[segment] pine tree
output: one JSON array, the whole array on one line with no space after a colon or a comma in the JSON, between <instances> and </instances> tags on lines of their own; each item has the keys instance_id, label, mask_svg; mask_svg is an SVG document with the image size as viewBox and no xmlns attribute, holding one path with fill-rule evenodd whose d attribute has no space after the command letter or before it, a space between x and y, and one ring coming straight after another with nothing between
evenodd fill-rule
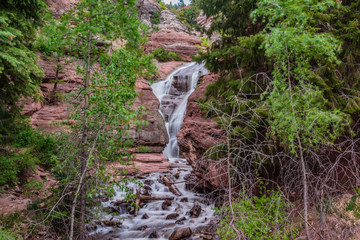
<instances>
[{"instance_id":1,"label":"pine tree","mask_svg":"<svg viewBox=\"0 0 360 240\"><path fill-rule=\"evenodd\" d=\"M38 26L42 23L41 16L45 9L45 3L41 0L14 1L8 0L0 2L0 91L0 106L14 114L19 112L19 108L16 104L20 97L30 97L36 95L39 90L40 77L42 76L42 69L36 63L37 57L29 48L34 38L35 32Z\"/></svg>"}]
</instances>

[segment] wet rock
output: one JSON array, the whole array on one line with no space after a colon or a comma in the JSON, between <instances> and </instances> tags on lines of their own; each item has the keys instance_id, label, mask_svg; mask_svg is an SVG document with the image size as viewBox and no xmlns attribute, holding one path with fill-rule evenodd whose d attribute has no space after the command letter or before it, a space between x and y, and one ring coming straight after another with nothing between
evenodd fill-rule
<instances>
[{"instance_id":1,"label":"wet rock","mask_svg":"<svg viewBox=\"0 0 360 240\"><path fill-rule=\"evenodd\" d=\"M119 213L119 208L115 206L109 206L107 209L108 212L111 213Z\"/></svg>"},{"instance_id":2,"label":"wet rock","mask_svg":"<svg viewBox=\"0 0 360 240\"><path fill-rule=\"evenodd\" d=\"M201 206L196 204L197 205L194 205L190 211L190 216L191 218L195 218L199 217L199 216L201 213Z\"/></svg>"},{"instance_id":3,"label":"wet rock","mask_svg":"<svg viewBox=\"0 0 360 240\"><path fill-rule=\"evenodd\" d=\"M144 185L148 185L147 186L143 186L146 187L150 186L155 183L154 182L154 181L149 179L148 179L144 181ZM150 189L151 191L151 188Z\"/></svg>"},{"instance_id":4,"label":"wet rock","mask_svg":"<svg viewBox=\"0 0 360 240\"><path fill-rule=\"evenodd\" d=\"M211 234L204 234L202 237L202 239L207 240L212 240L213 239L213 235Z\"/></svg>"},{"instance_id":5,"label":"wet rock","mask_svg":"<svg viewBox=\"0 0 360 240\"><path fill-rule=\"evenodd\" d=\"M143 214L142 219L148 219L150 217L146 214L147 213Z\"/></svg>"},{"instance_id":6,"label":"wet rock","mask_svg":"<svg viewBox=\"0 0 360 240\"><path fill-rule=\"evenodd\" d=\"M148 226L146 225L139 227L138 230L142 231L148 228Z\"/></svg>"},{"instance_id":7,"label":"wet rock","mask_svg":"<svg viewBox=\"0 0 360 240\"><path fill-rule=\"evenodd\" d=\"M168 207L172 205L172 202L169 200L165 200L162 204L162 209L164 210L168 209Z\"/></svg>"},{"instance_id":8,"label":"wet rock","mask_svg":"<svg viewBox=\"0 0 360 240\"><path fill-rule=\"evenodd\" d=\"M147 203L141 202L139 206L141 208L143 208L146 204Z\"/></svg>"},{"instance_id":9,"label":"wet rock","mask_svg":"<svg viewBox=\"0 0 360 240\"><path fill-rule=\"evenodd\" d=\"M184 228L183 228L175 230L171 235L169 239L170 240L176 240L190 237L192 233L191 229L188 227Z\"/></svg>"},{"instance_id":10,"label":"wet rock","mask_svg":"<svg viewBox=\"0 0 360 240\"><path fill-rule=\"evenodd\" d=\"M86 230L89 232L93 232L97 229L97 225L93 224L87 224L86 226Z\"/></svg>"},{"instance_id":11,"label":"wet rock","mask_svg":"<svg viewBox=\"0 0 360 240\"><path fill-rule=\"evenodd\" d=\"M129 214L134 214L135 212L135 207L130 207L129 205L128 210Z\"/></svg>"},{"instance_id":12,"label":"wet rock","mask_svg":"<svg viewBox=\"0 0 360 240\"><path fill-rule=\"evenodd\" d=\"M166 218L167 220L171 220L175 219L180 215L176 213L171 213L173 214L169 214Z\"/></svg>"},{"instance_id":13,"label":"wet rock","mask_svg":"<svg viewBox=\"0 0 360 240\"><path fill-rule=\"evenodd\" d=\"M106 221L101 221L95 222L98 224L102 226L116 227L120 227L122 224L121 222L109 220L104 220Z\"/></svg>"},{"instance_id":14,"label":"wet rock","mask_svg":"<svg viewBox=\"0 0 360 240\"><path fill-rule=\"evenodd\" d=\"M188 202L188 199L189 198L185 197L181 199L180 202Z\"/></svg>"},{"instance_id":15,"label":"wet rock","mask_svg":"<svg viewBox=\"0 0 360 240\"><path fill-rule=\"evenodd\" d=\"M148 238L159 238L160 237L156 231L153 231L149 236Z\"/></svg>"},{"instance_id":16,"label":"wet rock","mask_svg":"<svg viewBox=\"0 0 360 240\"><path fill-rule=\"evenodd\" d=\"M151 195L151 187L146 185L143 187L143 195Z\"/></svg>"},{"instance_id":17,"label":"wet rock","mask_svg":"<svg viewBox=\"0 0 360 240\"><path fill-rule=\"evenodd\" d=\"M186 217L183 217L179 219L174 223L179 224L183 224L183 221L187 220L186 219Z\"/></svg>"}]
</instances>

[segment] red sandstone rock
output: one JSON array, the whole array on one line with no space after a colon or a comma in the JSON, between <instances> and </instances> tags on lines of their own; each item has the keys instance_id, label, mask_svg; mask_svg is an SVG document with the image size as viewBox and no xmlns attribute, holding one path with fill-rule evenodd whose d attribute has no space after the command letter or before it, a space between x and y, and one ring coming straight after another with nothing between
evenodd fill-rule
<instances>
[{"instance_id":1,"label":"red sandstone rock","mask_svg":"<svg viewBox=\"0 0 360 240\"><path fill-rule=\"evenodd\" d=\"M172 72L178 67L184 64L184 62L178 61L171 61L169 62L162 62L158 63L159 80L160 79L164 79Z\"/></svg>"},{"instance_id":2,"label":"red sandstone rock","mask_svg":"<svg viewBox=\"0 0 360 240\"><path fill-rule=\"evenodd\" d=\"M133 164L129 165L124 165L117 162L112 162L108 164L107 168L109 173L112 174L114 181L119 180L123 175L121 170L126 170L130 174L142 173L147 173L159 171L167 171L170 164L165 156L161 153L155 154L157 153L137 153L133 162Z\"/></svg>"},{"instance_id":3,"label":"red sandstone rock","mask_svg":"<svg viewBox=\"0 0 360 240\"><path fill-rule=\"evenodd\" d=\"M139 130L135 129L131 130L134 131L132 136L135 136L137 146L145 146L150 147L149 152L156 152L161 153L168 142L169 141L165 124L161 116L158 111L159 105L159 101L153 93L150 84L144 80L137 80L135 90L138 92L138 96L135 102L134 107L138 107L142 105L146 107L146 111L143 111L143 115L142 119L148 122L148 126L144 126Z\"/></svg>"},{"instance_id":4,"label":"red sandstone rock","mask_svg":"<svg viewBox=\"0 0 360 240\"><path fill-rule=\"evenodd\" d=\"M146 46L146 52L150 52L160 47L164 47L165 51L170 51L178 53L181 57L182 60L191 61L191 55L195 55L199 49L196 45L201 45L201 41L195 36L189 34L185 32L179 32L169 29L163 29L153 34L149 37L149 41Z\"/></svg>"},{"instance_id":5,"label":"red sandstone rock","mask_svg":"<svg viewBox=\"0 0 360 240\"><path fill-rule=\"evenodd\" d=\"M74 4L80 0L46 0L46 1L49 5L49 9L52 10L54 15L58 17L60 16L71 9Z\"/></svg>"},{"instance_id":6,"label":"red sandstone rock","mask_svg":"<svg viewBox=\"0 0 360 240\"><path fill-rule=\"evenodd\" d=\"M190 96L188 100L186 114L181 128L177 135L180 151L194 169L196 174L199 179L205 179L208 181L205 185L209 187L223 187L226 180L222 166L216 165L219 164L208 159L202 159L203 155L207 149L225 140L224 137L224 132L218 124L213 119L204 119L203 116L206 113L200 109L200 105L196 100L204 97L208 85L216 81L218 77L216 74L210 74L203 77L201 84L197 88Z\"/></svg>"}]
</instances>

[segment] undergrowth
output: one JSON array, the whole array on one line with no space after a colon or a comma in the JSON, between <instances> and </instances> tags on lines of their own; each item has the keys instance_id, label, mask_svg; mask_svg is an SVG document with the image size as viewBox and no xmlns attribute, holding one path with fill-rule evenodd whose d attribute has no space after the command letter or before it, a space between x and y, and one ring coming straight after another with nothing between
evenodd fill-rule
<instances>
[{"instance_id":1,"label":"undergrowth","mask_svg":"<svg viewBox=\"0 0 360 240\"><path fill-rule=\"evenodd\" d=\"M223 239L237 239L241 234L246 239L256 240L265 239L270 240L291 239L295 238L297 234L297 230L291 227L290 226L288 208L289 210L290 205L277 190L273 192L270 192L259 197L255 196L250 197L245 194L243 194L230 205L221 207L216 209L217 213L223 217L219 224L220 228L217 230L217 234Z\"/></svg>"}]
</instances>

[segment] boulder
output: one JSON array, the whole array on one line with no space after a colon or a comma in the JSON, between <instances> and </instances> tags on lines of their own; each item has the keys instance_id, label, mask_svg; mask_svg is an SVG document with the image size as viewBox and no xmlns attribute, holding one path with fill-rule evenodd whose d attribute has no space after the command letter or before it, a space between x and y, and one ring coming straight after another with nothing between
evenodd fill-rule
<instances>
[{"instance_id":1,"label":"boulder","mask_svg":"<svg viewBox=\"0 0 360 240\"><path fill-rule=\"evenodd\" d=\"M196 204L191 208L190 212L190 216L191 218L195 218L199 217L199 216L201 213L202 208L201 207L201 206Z\"/></svg>"},{"instance_id":2,"label":"boulder","mask_svg":"<svg viewBox=\"0 0 360 240\"><path fill-rule=\"evenodd\" d=\"M169 240L175 240L187 238L191 236L192 232L190 228L191 227L188 227L184 228L178 229L173 232L169 238Z\"/></svg>"},{"instance_id":3,"label":"boulder","mask_svg":"<svg viewBox=\"0 0 360 240\"><path fill-rule=\"evenodd\" d=\"M166 219L168 220L172 220L177 218L179 215L180 214L174 213L167 215Z\"/></svg>"}]
</instances>

